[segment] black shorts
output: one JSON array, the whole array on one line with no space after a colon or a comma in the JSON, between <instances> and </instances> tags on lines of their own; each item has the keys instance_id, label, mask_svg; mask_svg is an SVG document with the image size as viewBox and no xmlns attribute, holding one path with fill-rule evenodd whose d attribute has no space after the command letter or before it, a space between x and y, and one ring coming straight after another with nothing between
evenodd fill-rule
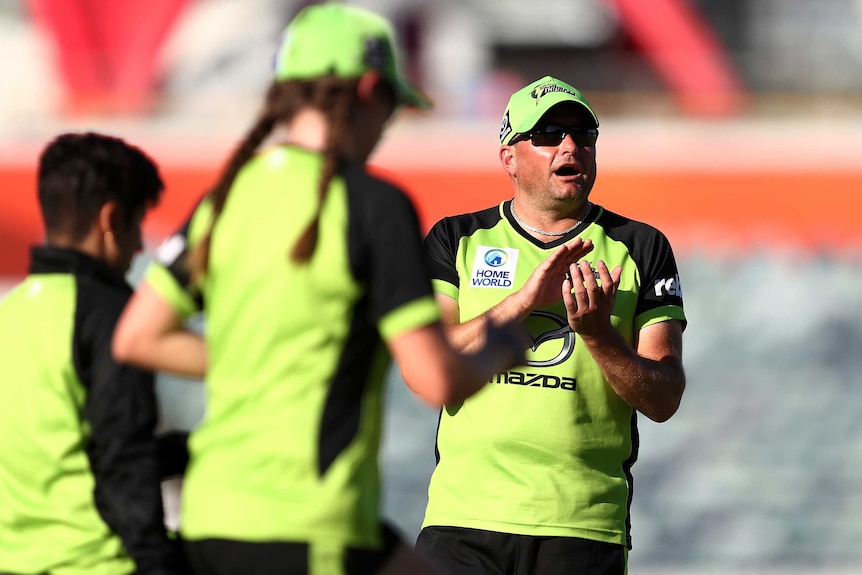
<instances>
[{"instance_id":1,"label":"black shorts","mask_svg":"<svg viewBox=\"0 0 862 575\"><path fill-rule=\"evenodd\" d=\"M221 539L207 539L184 542L187 559L195 575L307 575L311 573L342 573L346 575L371 575L378 572L402 543L393 530L382 525L383 548L379 550L356 549L296 542L251 542Z\"/></svg>"},{"instance_id":2,"label":"black shorts","mask_svg":"<svg viewBox=\"0 0 862 575\"><path fill-rule=\"evenodd\" d=\"M622 545L571 537L559 537L516 535L476 529L441 526L431 526L423 529L417 538L416 551L439 569L451 575L625 575L627 571L627 549Z\"/></svg>"}]
</instances>

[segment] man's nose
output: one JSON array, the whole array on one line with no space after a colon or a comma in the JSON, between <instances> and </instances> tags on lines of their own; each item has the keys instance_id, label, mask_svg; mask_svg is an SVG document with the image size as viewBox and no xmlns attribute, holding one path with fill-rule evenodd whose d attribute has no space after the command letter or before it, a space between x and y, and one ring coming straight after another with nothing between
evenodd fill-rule
<instances>
[{"instance_id":1,"label":"man's nose","mask_svg":"<svg viewBox=\"0 0 862 575\"><path fill-rule=\"evenodd\" d=\"M570 133L566 132L564 136L559 145L562 149L567 150L574 152L577 148L577 144L574 141L573 137Z\"/></svg>"}]
</instances>

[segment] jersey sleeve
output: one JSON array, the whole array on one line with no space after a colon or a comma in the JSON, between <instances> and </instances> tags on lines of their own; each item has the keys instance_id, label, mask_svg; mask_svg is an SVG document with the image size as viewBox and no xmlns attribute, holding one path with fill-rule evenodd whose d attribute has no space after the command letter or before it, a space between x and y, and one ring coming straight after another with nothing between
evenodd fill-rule
<instances>
[{"instance_id":1,"label":"jersey sleeve","mask_svg":"<svg viewBox=\"0 0 862 575\"><path fill-rule=\"evenodd\" d=\"M449 220L444 218L434 225L424 240L424 246L427 256L431 274L434 291L457 299L459 294L459 280L456 265L456 257L458 246L449 228Z\"/></svg>"},{"instance_id":2,"label":"jersey sleeve","mask_svg":"<svg viewBox=\"0 0 862 575\"><path fill-rule=\"evenodd\" d=\"M637 263L641 273L641 285L635 315L635 328L640 329L651 324L671 320L679 320L686 324L679 272L670 243L662 233L656 230L654 236L646 244L642 253L643 261Z\"/></svg>"},{"instance_id":3,"label":"jersey sleeve","mask_svg":"<svg viewBox=\"0 0 862 575\"><path fill-rule=\"evenodd\" d=\"M363 183L363 187L371 186L374 190L367 194L360 190L355 205L359 216L351 232L352 260L355 271L367 286L371 316L384 340L389 340L401 334L439 321L439 310L433 296L428 268L422 248L418 219L412 203L399 189L372 179Z\"/></svg>"},{"instance_id":4,"label":"jersey sleeve","mask_svg":"<svg viewBox=\"0 0 862 575\"><path fill-rule=\"evenodd\" d=\"M154 260L147 269L144 279L154 291L160 295L174 310L179 316L186 319L202 309L202 297L196 285L192 284L189 263L189 253L201 240L208 228L212 215L211 203L205 199L196 208L189 219L181 226L179 230L164 241L156 251Z\"/></svg>"}]
</instances>

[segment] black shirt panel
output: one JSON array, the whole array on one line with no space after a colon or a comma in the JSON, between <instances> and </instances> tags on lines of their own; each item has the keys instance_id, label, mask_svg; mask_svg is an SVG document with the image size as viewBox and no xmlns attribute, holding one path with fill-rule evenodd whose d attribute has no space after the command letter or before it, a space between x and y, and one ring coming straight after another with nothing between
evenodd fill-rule
<instances>
[{"instance_id":1,"label":"black shirt panel","mask_svg":"<svg viewBox=\"0 0 862 575\"><path fill-rule=\"evenodd\" d=\"M74 330L71 343L74 368L87 393L82 416L90 426L86 449L95 481L94 501L105 523L120 537L126 550L135 561L138 574L180 573L182 564L177 543L168 539L164 523L161 487L162 468L154 432L158 416L153 374L115 361L111 354L111 341L116 322L133 291L125 279L103 263L77 251L51 247L33 249L31 273L69 273L75 276L77 285Z\"/></svg>"}]
</instances>

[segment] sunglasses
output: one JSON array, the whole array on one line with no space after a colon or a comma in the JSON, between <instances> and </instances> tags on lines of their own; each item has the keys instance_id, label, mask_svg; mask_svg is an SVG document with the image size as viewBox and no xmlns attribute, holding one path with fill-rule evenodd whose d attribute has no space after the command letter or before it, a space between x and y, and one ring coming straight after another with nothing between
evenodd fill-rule
<instances>
[{"instance_id":1,"label":"sunglasses","mask_svg":"<svg viewBox=\"0 0 862 575\"><path fill-rule=\"evenodd\" d=\"M510 145L529 139L533 146L541 147L552 146L557 146L565 139L566 135L570 135L574 143L579 146L588 147L594 146L598 137L598 129L593 128L587 129L571 126L548 125L525 133L518 134L511 140Z\"/></svg>"}]
</instances>

